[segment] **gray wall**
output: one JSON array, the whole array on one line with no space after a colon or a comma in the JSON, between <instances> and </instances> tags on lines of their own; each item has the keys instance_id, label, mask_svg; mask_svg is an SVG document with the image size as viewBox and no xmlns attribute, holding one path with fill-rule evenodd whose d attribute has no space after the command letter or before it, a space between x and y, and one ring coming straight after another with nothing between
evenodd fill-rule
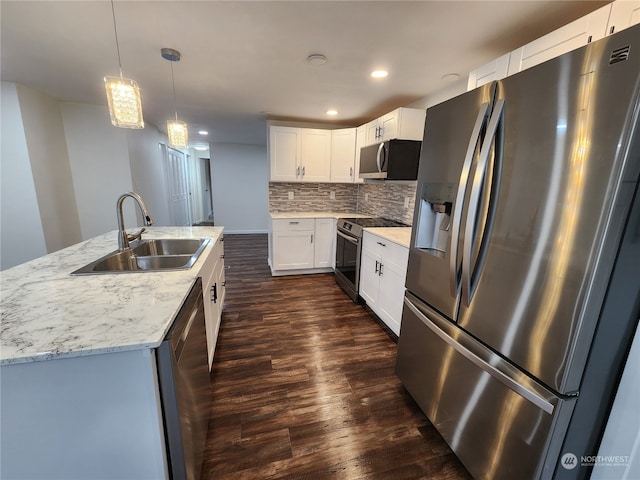
<instances>
[{"instance_id":1,"label":"gray wall","mask_svg":"<svg viewBox=\"0 0 640 480\"><path fill-rule=\"evenodd\" d=\"M28 152L27 143L21 114L16 85L12 83L1 82L1 107L0 178L0 268L4 270L47 253L44 234Z\"/></svg>"},{"instance_id":2,"label":"gray wall","mask_svg":"<svg viewBox=\"0 0 640 480\"><path fill-rule=\"evenodd\" d=\"M18 84L17 88L31 166L45 238L48 253L81 241L82 237L76 202L69 158L59 103L56 99L32 89Z\"/></svg>"},{"instance_id":3,"label":"gray wall","mask_svg":"<svg viewBox=\"0 0 640 480\"><path fill-rule=\"evenodd\" d=\"M212 181L214 224L225 227L225 233L266 233L268 229L268 196L269 166L266 146L217 143L210 143L210 163Z\"/></svg>"}]
</instances>

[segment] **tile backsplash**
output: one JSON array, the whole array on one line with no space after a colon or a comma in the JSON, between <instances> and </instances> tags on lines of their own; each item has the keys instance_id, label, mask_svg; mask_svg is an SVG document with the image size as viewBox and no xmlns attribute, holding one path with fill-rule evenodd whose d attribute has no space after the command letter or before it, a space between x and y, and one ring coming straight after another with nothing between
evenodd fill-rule
<instances>
[{"instance_id":1,"label":"tile backsplash","mask_svg":"<svg viewBox=\"0 0 640 480\"><path fill-rule=\"evenodd\" d=\"M269 182L269 212L278 212L313 211L352 212L357 211L358 193L358 184L318 183L291 183ZM288 198L291 193L294 199ZM335 198L332 200L332 191Z\"/></svg>"},{"instance_id":2,"label":"tile backsplash","mask_svg":"<svg viewBox=\"0 0 640 480\"><path fill-rule=\"evenodd\" d=\"M367 214L372 216L389 218L410 225L412 224L415 201L416 187L416 182L404 182L400 183L383 181L385 182L381 182L360 184L358 195L358 213ZM405 201L408 201L408 207L405 207Z\"/></svg>"},{"instance_id":3,"label":"tile backsplash","mask_svg":"<svg viewBox=\"0 0 640 480\"><path fill-rule=\"evenodd\" d=\"M412 224L416 187L416 182L381 182L358 184L316 183L291 183L269 182L269 212L278 212L311 211L353 212L389 218L408 224ZM405 199L408 199L408 207L405 207ZM294 199L288 199L291 193Z\"/></svg>"}]
</instances>

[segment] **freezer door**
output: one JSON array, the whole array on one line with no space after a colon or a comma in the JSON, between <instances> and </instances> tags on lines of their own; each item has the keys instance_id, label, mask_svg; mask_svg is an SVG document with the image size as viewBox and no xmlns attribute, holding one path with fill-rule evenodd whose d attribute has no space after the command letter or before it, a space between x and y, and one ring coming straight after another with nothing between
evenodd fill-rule
<instances>
[{"instance_id":1,"label":"freezer door","mask_svg":"<svg viewBox=\"0 0 640 480\"><path fill-rule=\"evenodd\" d=\"M487 223L464 238L462 278L463 291L458 320L461 327L557 392L565 394L579 389L581 376L632 198L624 195L624 182L637 183L640 160L639 144L631 142L638 124L638 90L640 83L640 25L498 82L497 103L504 100L502 115L502 170L491 179L491 188L474 178L470 199L477 198L478 203L468 208L464 221L468 224ZM497 194L493 203L486 198L490 191Z\"/></svg>"},{"instance_id":2,"label":"freezer door","mask_svg":"<svg viewBox=\"0 0 640 480\"><path fill-rule=\"evenodd\" d=\"M556 439L561 438L573 408L574 398L561 399L516 369L414 297L407 295L402 318L402 334L399 340L396 371L406 388L473 477L477 479L504 480L549 478L547 472L552 471L558 460L560 447Z\"/></svg>"},{"instance_id":3,"label":"freezer door","mask_svg":"<svg viewBox=\"0 0 640 480\"><path fill-rule=\"evenodd\" d=\"M470 182L489 117L495 84L490 84L428 109L426 118L424 138L421 151L410 253L406 283L407 289L426 301L449 318L453 318L457 308L460 286L462 242L451 241L463 232L464 204L470 193Z\"/></svg>"}]
</instances>

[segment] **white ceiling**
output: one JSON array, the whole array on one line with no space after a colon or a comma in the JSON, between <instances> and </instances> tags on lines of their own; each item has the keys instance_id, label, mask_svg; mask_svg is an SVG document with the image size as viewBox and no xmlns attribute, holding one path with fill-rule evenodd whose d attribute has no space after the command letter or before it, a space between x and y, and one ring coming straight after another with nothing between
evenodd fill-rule
<instances>
[{"instance_id":1,"label":"white ceiling","mask_svg":"<svg viewBox=\"0 0 640 480\"><path fill-rule=\"evenodd\" d=\"M198 140L197 129L209 129L209 141L256 144L266 143L265 118L273 118L357 125L446 87L443 75L456 72L466 79L468 71L600 7L608 1L340 1L118 1L114 4L124 77L135 79L141 88L145 121L165 130L166 120L173 117L170 63L160 56L161 47L175 48L183 54L180 62L174 64L178 116L189 123L191 140ZM27 85L65 101L107 105L102 77L119 74L110 1L22 1L0 0L1 79ZM323 66L310 66L305 59L316 52L326 55L329 61ZM386 68L391 74L384 80L370 79L369 74L374 68ZM326 110L331 107L340 111L335 119L326 117Z\"/></svg>"}]
</instances>

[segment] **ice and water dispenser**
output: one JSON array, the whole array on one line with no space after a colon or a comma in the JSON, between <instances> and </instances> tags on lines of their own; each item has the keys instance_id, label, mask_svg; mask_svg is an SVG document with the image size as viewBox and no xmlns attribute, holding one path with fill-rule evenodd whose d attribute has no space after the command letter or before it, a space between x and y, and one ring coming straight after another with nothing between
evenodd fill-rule
<instances>
[{"instance_id":1,"label":"ice and water dispenser","mask_svg":"<svg viewBox=\"0 0 640 480\"><path fill-rule=\"evenodd\" d=\"M448 247L448 239L451 223L452 206L455 199L456 185L443 183L425 183L421 185L419 201L419 217L418 217L415 246L435 255L443 256Z\"/></svg>"}]
</instances>

